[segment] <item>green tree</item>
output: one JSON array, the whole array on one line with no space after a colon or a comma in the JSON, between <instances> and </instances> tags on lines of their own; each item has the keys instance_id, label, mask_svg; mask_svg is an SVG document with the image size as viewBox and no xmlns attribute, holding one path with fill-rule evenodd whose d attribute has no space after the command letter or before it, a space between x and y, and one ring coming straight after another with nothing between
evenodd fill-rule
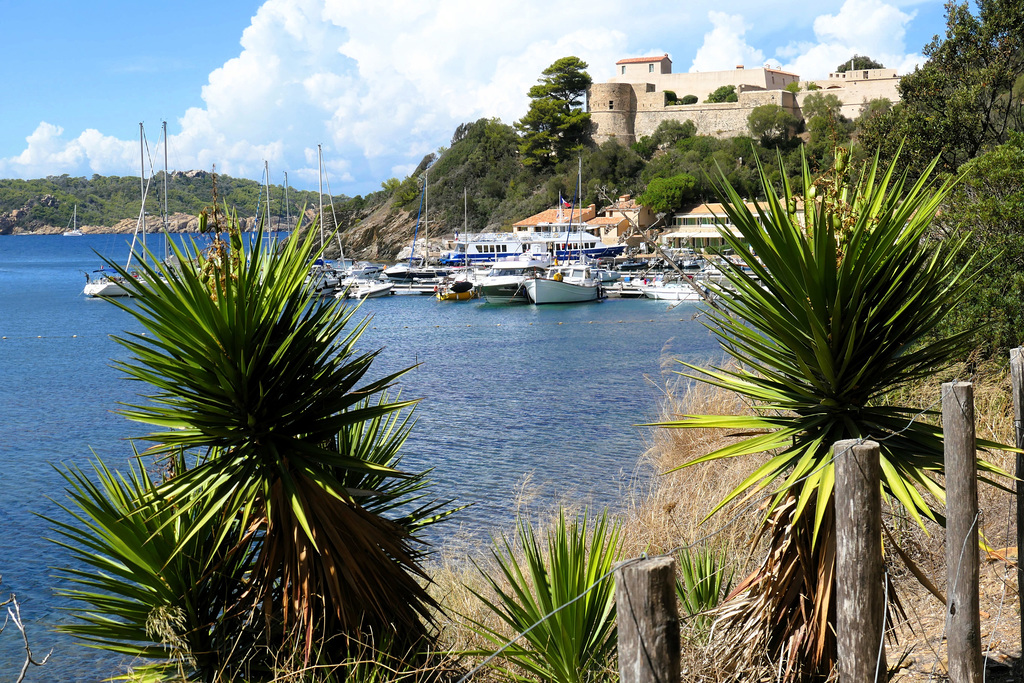
<instances>
[{"instance_id":1,"label":"green tree","mask_svg":"<svg viewBox=\"0 0 1024 683\"><path fill-rule=\"evenodd\" d=\"M844 62L836 67L835 72L840 73L851 71L877 69L885 68L883 64L874 60L869 57L856 54L850 59Z\"/></svg>"},{"instance_id":2,"label":"green tree","mask_svg":"<svg viewBox=\"0 0 1024 683\"><path fill-rule=\"evenodd\" d=\"M967 2L946 4L946 36L937 37L923 49L928 62L899 81L900 102L893 107L889 115L873 118L865 128L861 140L870 148L894 150L905 139L911 165L918 172L932 159L939 155L943 170L953 172L988 146L1006 143L1010 130L1021 130L1024 117L1024 33L1024 4L1019 0L977 0L977 12L972 12Z\"/></svg>"},{"instance_id":3,"label":"green tree","mask_svg":"<svg viewBox=\"0 0 1024 683\"><path fill-rule=\"evenodd\" d=\"M705 101L709 103L738 102L738 96L734 85L723 85L708 95Z\"/></svg>"},{"instance_id":4,"label":"green tree","mask_svg":"<svg viewBox=\"0 0 1024 683\"><path fill-rule=\"evenodd\" d=\"M437 606L424 588L423 546L417 532L444 513L422 499L423 477L396 470L408 423L396 416L415 402L388 400L387 389L404 371L377 379L366 379L376 352L356 350L367 321L351 325L355 311L339 303L319 304L306 277L316 230L294 233L281 250L266 250L259 232L253 249L245 249L236 221L229 222L227 243L218 239L206 253L177 252L180 268L142 265L142 278L124 278L138 305L117 304L146 331L118 339L133 355L118 365L129 378L148 384L152 391L121 411L126 418L158 429L140 438L153 443L146 455L167 458L165 480L134 472L128 483L101 470L102 486L94 486L77 470L69 472L70 512L85 524L80 528L62 525L70 547L95 571L65 570L86 587L67 594L84 605L70 631L108 649L145 657L167 658L211 681L221 670L266 672L275 661L331 664L344 660L352 642L368 638L405 647L418 645ZM161 614L161 627L151 631L150 619Z\"/></svg>"},{"instance_id":5,"label":"green tree","mask_svg":"<svg viewBox=\"0 0 1024 683\"><path fill-rule=\"evenodd\" d=\"M1024 340L1024 212L1024 134L1012 133L1009 142L975 158L961 168L962 180L943 207L937 221L946 239L968 239L968 250L979 268L971 277L973 285L960 305L953 308L947 319L946 332L970 333L975 348L990 356L1004 356L1008 349L1021 345Z\"/></svg>"},{"instance_id":6,"label":"green tree","mask_svg":"<svg viewBox=\"0 0 1024 683\"><path fill-rule=\"evenodd\" d=\"M826 150L848 141L853 126L841 113L842 102L837 96L831 93L821 93L815 92L806 97L801 108L810 134L811 153L821 157Z\"/></svg>"},{"instance_id":7,"label":"green tree","mask_svg":"<svg viewBox=\"0 0 1024 683\"><path fill-rule=\"evenodd\" d=\"M716 634L731 645L718 662L740 671L754 661L784 662L783 679L822 680L830 675L836 662L834 560L834 457L832 445L842 439L874 439L881 444L883 492L913 519L941 521L944 491L933 475L944 470L941 426L916 418L919 407L895 405L884 398L897 388L930 376L966 350L968 341L962 334L934 339L933 332L962 295L965 282L958 260L962 239L929 246L923 238L952 183L934 187L926 174L912 186L896 173L896 165L881 170L876 163L851 173L844 153L837 153L835 165L820 178L813 177L806 163L793 188L787 180L779 196L762 168L760 179L767 202L753 214L735 190L722 182L719 199L739 236L723 230L723 238L754 272L726 262L726 283L713 286L721 307L709 310L711 328L737 363L729 367L707 369L687 364L693 377L735 392L753 404L755 416L691 416L662 426L677 428L721 428L744 434L739 440L691 461L687 466L723 458L765 453L769 459L715 507L714 513L737 501L766 494L771 498L759 517L768 555L761 565L741 583L745 588L716 626ZM805 218L797 219L797 195L805 197ZM991 473L998 470L979 458L978 468Z\"/></svg>"},{"instance_id":8,"label":"green tree","mask_svg":"<svg viewBox=\"0 0 1024 683\"><path fill-rule=\"evenodd\" d=\"M667 178L656 178L649 183L643 193L638 199L639 203L649 208L656 213L673 212L697 200L698 181L690 174L683 173Z\"/></svg>"},{"instance_id":9,"label":"green tree","mask_svg":"<svg viewBox=\"0 0 1024 683\"><path fill-rule=\"evenodd\" d=\"M877 98L871 100L862 106L861 111L855 122L855 127L859 130L865 128L871 120L877 117L887 115L892 107L892 102L887 98Z\"/></svg>"},{"instance_id":10,"label":"green tree","mask_svg":"<svg viewBox=\"0 0 1024 683\"><path fill-rule=\"evenodd\" d=\"M698 102L698 97L691 94L687 94L680 100L680 104L687 105L694 104Z\"/></svg>"},{"instance_id":11,"label":"green tree","mask_svg":"<svg viewBox=\"0 0 1024 683\"><path fill-rule=\"evenodd\" d=\"M799 124L799 120L779 105L773 104L765 104L754 108L748 118L748 127L752 135L759 140L763 147L776 147L784 143L789 139L790 133Z\"/></svg>"},{"instance_id":12,"label":"green tree","mask_svg":"<svg viewBox=\"0 0 1024 683\"><path fill-rule=\"evenodd\" d=\"M839 120L842 104L841 100L834 94L830 93L813 93L806 97L801 107L802 112L807 120L819 116Z\"/></svg>"},{"instance_id":13,"label":"green tree","mask_svg":"<svg viewBox=\"0 0 1024 683\"><path fill-rule=\"evenodd\" d=\"M529 95L532 100L527 114L514 125L522 137L520 148L524 165L550 168L557 162L568 158L572 152L583 146L590 139L590 115L581 109L583 97L592 81L586 71L587 63L574 56L562 57L543 71L539 83L530 88Z\"/></svg>"},{"instance_id":14,"label":"green tree","mask_svg":"<svg viewBox=\"0 0 1024 683\"><path fill-rule=\"evenodd\" d=\"M799 82L794 81L786 85L784 89L789 92L796 93L800 92L801 88Z\"/></svg>"}]
</instances>

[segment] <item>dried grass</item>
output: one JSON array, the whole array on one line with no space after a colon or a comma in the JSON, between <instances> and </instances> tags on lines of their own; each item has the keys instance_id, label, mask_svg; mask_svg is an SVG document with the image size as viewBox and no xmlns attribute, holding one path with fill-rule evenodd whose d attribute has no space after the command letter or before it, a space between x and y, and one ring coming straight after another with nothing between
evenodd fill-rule
<instances>
[{"instance_id":1,"label":"dried grass","mask_svg":"<svg viewBox=\"0 0 1024 683\"><path fill-rule=\"evenodd\" d=\"M738 579L752 570L761 557L749 544L762 513L754 507L733 506L704 521L713 508L766 458L748 457L717 461L677 470L682 465L730 442L730 435L722 430L656 429L639 466L655 474L639 478L625 501L623 514L623 557L658 554L698 542L726 548ZM905 650L911 651L902 668L903 680L917 681L942 673L945 644L941 642L944 608L891 553L886 561L909 618L895 630L900 644L889 644L889 664L894 664ZM938 412L941 382L963 380L974 381L977 437L1012 444L1014 437L1008 368L988 363L968 372L966 366L958 366L924 384L904 388L887 398L890 402ZM458 555L443 553L431 571L434 594L448 614L440 619L441 645L462 651L487 647L467 626L467 618L500 628L497 620L470 591L488 592L478 570L466 560L467 548L460 546ZM1020 652L1016 575L1005 561L988 559L982 565L983 644L996 651L995 659ZM886 522L900 546L943 592L945 588L944 531L934 523L921 530L895 503L885 508ZM687 414L748 414L752 410L735 395L706 384L680 382L666 389L660 421L676 420ZM1012 494L984 484L979 489L983 533L993 549L1016 545L1015 502ZM685 681L716 683L731 678L715 664L722 642L713 638L711 643L688 630L684 622L682 667ZM1009 473L1014 470L1015 455L998 450L983 456ZM468 551L486 572L494 568L487 548L481 546ZM529 514L529 482L516 509ZM773 679L771 670L745 673L759 679ZM494 672L483 672L473 680L499 680Z\"/></svg>"}]
</instances>

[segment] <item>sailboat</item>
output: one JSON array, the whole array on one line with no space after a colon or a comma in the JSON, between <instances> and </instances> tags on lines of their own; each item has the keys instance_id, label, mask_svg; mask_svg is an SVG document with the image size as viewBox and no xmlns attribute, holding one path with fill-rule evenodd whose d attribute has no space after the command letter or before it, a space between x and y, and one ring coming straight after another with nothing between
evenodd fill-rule
<instances>
[{"instance_id":1,"label":"sailboat","mask_svg":"<svg viewBox=\"0 0 1024 683\"><path fill-rule=\"evenodd\" d=\"M123 279L120 275L112 274L104 274L94 279L86 274L87 281L83 291L86 296L102 298L130 296L130 292L123 287ZM126 272L130 266L132 258L135 253L135 247L137 238L141 229L143 241L143 251L145 251L146 219L145 203L147 192L147 187L145 175L145 148L144 127L140 122L140 144L141 172L140 187L142 203L128 259L125 266ZM104 272L102 266L97 272Z\"/></svg>"},{"instance_id":2,"label":"sailboat","mask_svg":"<svg viewBox=\"0 0 1024 683\"><path fill-rule=\"evenodd\" d=\"M69 225L72 228L63 232L63 236L67 237L70 236L81 236L84 234L77 226L77 205L75 205L72 219Z\"/></svg>"},{"instance_id":3,"label":"sailboat","mask_svg":"<svg viewBox=\"0 0 1024 683\"><path fill-rule=\"evenodd\" d=\"M418 280L427 280L433 282L453 274L450 268L426 266L426 257L430 251L427 240L428 230L429 200L428 188L429 180L429 168L424 171L423 181L424 185L421 197L421 211L414 229L414 237L408 263L398 263L385 269L383 275L393 282L413 284ZM419 268L413 264L417 259L415 250L417 236L421 219L422 217L423 229L424 257Z\"/></svg>"}]
</instances>

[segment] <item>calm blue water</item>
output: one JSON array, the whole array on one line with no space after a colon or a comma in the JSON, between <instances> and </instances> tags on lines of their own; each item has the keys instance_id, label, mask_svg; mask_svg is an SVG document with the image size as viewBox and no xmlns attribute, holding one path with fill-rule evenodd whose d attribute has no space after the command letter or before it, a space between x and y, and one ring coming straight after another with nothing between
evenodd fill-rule
<instances>
[{"instance_id":1,"label":"calm blue water","mask_svg":"<svg viewBox=\"0 0 1024 683\"><path fill-rule=\"evenodd\" d=\"M395 296L365 302L361 311L373 318L360 343L365 350L383 348L371 374L378 376L419 363L400 383L404 396L421 398L416 424L405 448L408 469L434 468L435 494L470 506L433 537L436 545L458 532L479 538L512 523L517 492L525 478L535 511L560 499L615 506L632 478L648 432L633 425L657 418L667 356L700 363L717 354L717 346L700 323L689 320L696 309L687 303L669 311L665 302L610 299L600 303L558 306L494 306L479 302L437 302L433 297ZM17 592L36 653L55 647L51 663L30 673L30 681L96 681L115 672L120 659L79 646L47 629L66 618L53 591L52 567L69 563L68 553L44 539L51 533L37 514L55 514L52 499L63 499L63 481L53 468L64 463L84 464L94 453L114 468L126 469L131 450L126 440L144 429L111 412L141 389L110 367L111 359L126 359L126 352L108 336L137 328L126 314L106 302L83 298L84 273L100 266L94 249L121 263L129 253L126 236L101 235L70 238L60 236L0 237L0 436L0 595ZM0 637L0 680L14 680L23 655L20 636L11 626ZM162 237L150 238L149 249L162 253Z\"/></svg>"}]
</instances>

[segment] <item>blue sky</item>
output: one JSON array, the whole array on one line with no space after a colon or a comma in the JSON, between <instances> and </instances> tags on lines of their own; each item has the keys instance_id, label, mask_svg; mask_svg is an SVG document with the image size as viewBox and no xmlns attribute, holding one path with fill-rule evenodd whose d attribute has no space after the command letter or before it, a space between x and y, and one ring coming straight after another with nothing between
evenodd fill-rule
<instances>
[{"instance_id":1,"label":"blue sky","mask_svg":"<svg viewBox=\"0 0 1024 683\"><path fill-rule=\"evenodd\" d=\"M160 121L168 121L170 168L177 170L201 168L259 180L266 159L275 184L288 172L291 185L313 190L317 183L317 145L321 143L332 191L352 195L375 191L386 178L406 176L425 154L445 146L458 123L492 116L509 123L526 113L528 88L554 59L573 53L587 61L595 81L610 78L617 58L669 53L675 71L726 69L769 62L807 78L822 77L856 51L905 72L920 62L923 45L945 30L942 1L870 0L802 0L772 5L750 1L565 0L555 3L532 0L384 0L289 0L150 3L0 0L5 54L0 69L5 94L0 99L0 177L34 178L49 175L139 175L138 124L143 121L156 168L161 168Z\"/></svg>"}]
</instances>

